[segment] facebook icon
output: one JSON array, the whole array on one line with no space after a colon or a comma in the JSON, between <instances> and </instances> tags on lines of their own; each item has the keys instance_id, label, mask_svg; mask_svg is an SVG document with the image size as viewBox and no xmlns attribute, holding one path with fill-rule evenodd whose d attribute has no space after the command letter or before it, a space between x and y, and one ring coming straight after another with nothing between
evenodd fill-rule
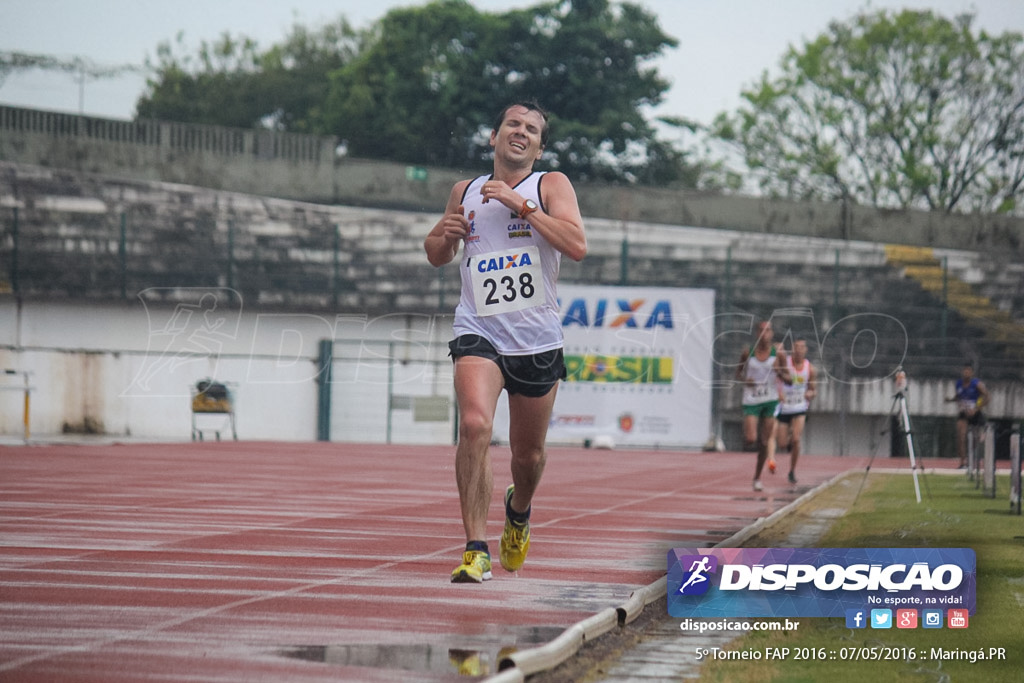
<instances>
[{"instance_id":1,"label":"facebook icon","mask_svg":"<svg viewBox=\"0 0 1024 683\"><path fill-rule=\"evenodd\" d=\"M847 628L856 629L866 628L866 611L862 609L847 609L845 612Z\"/></svg>"}]
</instances>

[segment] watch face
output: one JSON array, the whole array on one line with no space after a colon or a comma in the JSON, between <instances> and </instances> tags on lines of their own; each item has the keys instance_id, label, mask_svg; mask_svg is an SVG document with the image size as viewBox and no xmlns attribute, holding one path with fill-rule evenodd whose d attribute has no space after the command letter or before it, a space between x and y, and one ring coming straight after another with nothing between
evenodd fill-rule
<instances>
[{"instance_id":1,"label":"watch face","mask_svg":"<svg viewBox=\"0 0 1024 683\"><path fill-rule=\"evenodd\" d=\"M526 207L531 210L536 210L538 207L536 203L531 199L527 199L525 203Z\"/></svg>"}]
</instances>

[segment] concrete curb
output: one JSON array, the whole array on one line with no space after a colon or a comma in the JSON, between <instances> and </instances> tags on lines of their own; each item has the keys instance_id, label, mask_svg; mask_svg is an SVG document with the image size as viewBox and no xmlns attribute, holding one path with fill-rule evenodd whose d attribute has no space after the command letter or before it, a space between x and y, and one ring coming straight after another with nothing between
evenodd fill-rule
<instances>
[{"instance_id":1,"label":"concrete curb","mask_svg":"<svg viewBox=\"0 0 1024 683\"><path fill-rule=\"evenodd\" d=\"M484 683L522 683L528 676L557 667L575 654L589 640L593 640L617 626L624 627L638 618L646 606L666 595L667 587L667 574L654 582L632 592L626 602L615 608L608 608L589 618L571 626L555 639L541 646L516 652L499 660L498 665L499 674L484 679ZM836 476L805 493L795 500L766 517L757 520L735 534L713 546L717 548L736 547L809 502L821 493L856 470L850 470Z\"/></svg>"}]
</instances>

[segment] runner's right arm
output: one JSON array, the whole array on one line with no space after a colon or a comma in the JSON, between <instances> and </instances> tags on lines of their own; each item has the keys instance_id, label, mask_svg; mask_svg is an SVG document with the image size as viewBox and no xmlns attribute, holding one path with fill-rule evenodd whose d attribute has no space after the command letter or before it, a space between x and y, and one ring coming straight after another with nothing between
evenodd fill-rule
<instances>
[{"instance_id":1,"label":"runner's right arm","mask_svg":"<svg viewBox=\"0 0 1024 683\"><path fill-rule=\"evenodd\" d=\"M424 246L429 262L436 267L444 265L452 261L458 253L459 245L469 233L469 222L463 214L464 209L461 204L461 200L470 181L466 180L458 182L454 185L447 202L444 215L435 225L425 239Z\"/></svg>"}]
</instances>

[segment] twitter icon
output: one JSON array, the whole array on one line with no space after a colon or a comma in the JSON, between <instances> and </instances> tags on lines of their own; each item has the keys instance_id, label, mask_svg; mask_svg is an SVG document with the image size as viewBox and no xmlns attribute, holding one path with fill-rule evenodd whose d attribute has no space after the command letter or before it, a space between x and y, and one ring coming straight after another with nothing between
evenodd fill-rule
<instances>
[{"instance_id":1,"label":"twitter icon","mask_svg":"<svg viewBox=\"0 0 1024 683\"><path fill-rule=\"evenodd\" d=\"M871 609L871 627L877 629L892 629L892 613L890 609Z\"/></svg>"}]
</instances>

